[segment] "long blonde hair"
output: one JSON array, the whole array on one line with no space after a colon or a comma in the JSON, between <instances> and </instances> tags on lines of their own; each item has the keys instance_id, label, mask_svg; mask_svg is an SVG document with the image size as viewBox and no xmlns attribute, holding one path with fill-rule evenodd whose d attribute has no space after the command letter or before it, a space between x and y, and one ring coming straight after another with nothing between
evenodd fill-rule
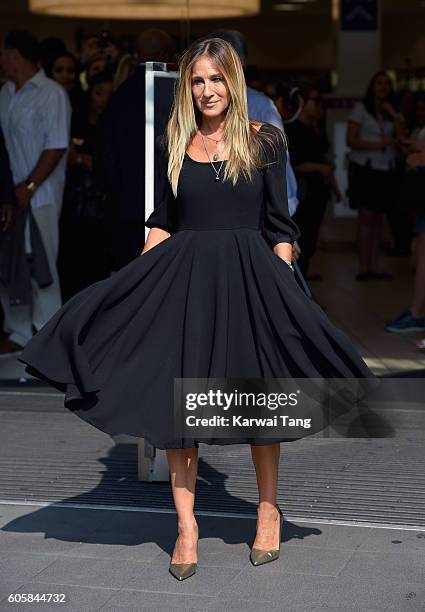
<instances>
[{"instance_id":1,"label":"long blonde hair","mask_svg":"<svg viewBox=\"0 0 425 612\"><path fill-rule=\"evenodd\" d=\"M192 69L195 62L202 56L207 56L213 61L224 77L229 96L229 104L226 110L223 135L229 154L224 173L223 179L232 179L234 186L240 173L251 180L254 168L261 167L263 140L274 144L275 140L266 133L260 133L264 138L257 137L257 131L248 117L247 90L243 69L239 56L230 43L222 39L209 37L196 40L182 55L179 62L179 78L177 83L174 101L166 132L168 155L168 176L174 195L177 196L177 186L186 151L201 123L202 115L194 103L192 92ZM281 134L285 146L286 142L284 134L278 130Z\"/></svg>"}]
</instances>

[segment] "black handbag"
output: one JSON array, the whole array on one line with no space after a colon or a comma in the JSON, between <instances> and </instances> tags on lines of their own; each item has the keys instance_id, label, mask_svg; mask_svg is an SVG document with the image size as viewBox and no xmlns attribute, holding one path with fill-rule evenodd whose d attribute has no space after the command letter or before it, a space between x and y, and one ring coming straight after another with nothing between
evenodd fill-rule
<instances>
[{"instance_id":1,"label":"black handbag","mask_svg":"<svg viewBox=\"0 0 425 612\"><path fill-rule=\"evenodd\" d=\"M404 177L401 190L401 200L404 205L418 213L425 213L425 168L418 168L416 169L407 170Z\"/></svg>"}]
</instances>

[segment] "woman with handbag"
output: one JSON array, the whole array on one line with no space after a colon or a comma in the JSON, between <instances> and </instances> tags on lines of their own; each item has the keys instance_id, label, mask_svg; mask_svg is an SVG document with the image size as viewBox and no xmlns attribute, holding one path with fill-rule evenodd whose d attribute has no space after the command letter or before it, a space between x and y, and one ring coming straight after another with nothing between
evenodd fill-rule
<instances>
[{"instance_id":1,"label":"woman with handbag","mask_svg":"<svg viewBox=\"0 0 425 612\"><path fill-rule=\"evenodd\" d=\"M356 104L348 119L347 144L351 150L349 154L349 191L350 207L358 211L357 238L358 242L359 270L355 280L390 279L390 274L377 271L377 267L384 219L394 200L394 191L397 187L394 173L396 157L396 140L404 135L404 119L394 108L391 102L393 94L392 84L388 75L384 72L378 72L372 79L368 87L364 100Z\"/></svg>"},{"instance_id":2,"label":"woman with handbag","mask_svg":"<svg viewBox=\"0 0 425 612\"><path fill-rule=\"evenodd\" d=\"M175 579L185 580L197 571L198 527L194 512L199 444L250 444L259 492L257 531L249 558L254 567L278 560L283 516L277 502L280 442L290 441L288 433L258 427L250 434L241 427L236 438L226 438L220 431L183 435L176 433L174 381L200 379L203 390L205 380L226 378L233 387L233 379L264 381L277 378L331 379L338 382L338 392L362 384L375 386L377 381L348 337L330 321L321 308L302 291L293 275L292 247L300 232L289 214L285 175L287 156L284 133L277 127L248 118L245 78L239 56L229 43L217 37L195 41L180 59L180 76L165 139L158 139L155 159L156 185L154 210L145 223L150 229L142 254L109 278L91 285L72 298L30 341L20 358L29 372L66 392L65 405L87 422L110 434L125 433L147 439L157 448L167 449L172 489L178 520L178 536L169 568ZM323 421L323 403L314 410L320 427Z\"/></svg>"}]
</instances>

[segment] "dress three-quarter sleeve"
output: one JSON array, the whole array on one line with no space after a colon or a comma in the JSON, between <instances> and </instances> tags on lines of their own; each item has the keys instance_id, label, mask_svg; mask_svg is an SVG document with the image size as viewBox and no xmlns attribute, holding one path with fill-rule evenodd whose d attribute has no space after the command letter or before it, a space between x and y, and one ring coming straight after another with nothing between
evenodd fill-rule
<instances>
[{"instance_id":1,"label":"dress three-quarter sleeve","mask_svg":"<svg viewBox=\"0 0 425 612\"><path fill-rule=\"evenodd\" d=\"M278 136L277 129L273 126L267 126L274 137L274 146L268 143L265 144L265 155L266 165L263 171L264 183L264 211L262 231L263 236L272 249L277 243L289 243L292 245L298 238L300 234L299 228L291 218L289 213L288 204L286 174L287 154L286 148L284 144Z\"/></svg>"},{"instance_id":2,"label":"dress three-quarter sleeve","mask_svg":"<svg viewBox=\"0 0 425 612\"><path fill-rule=\"evenodd\" d=\"M157 138L155 143L154 180L154 210L145 222L145 226L149 228L155 227L165 230L171 234L175 232L177 227L177 204L167 174L168 161L165 146L161 138Z\"/></svg>"}]
</instances>

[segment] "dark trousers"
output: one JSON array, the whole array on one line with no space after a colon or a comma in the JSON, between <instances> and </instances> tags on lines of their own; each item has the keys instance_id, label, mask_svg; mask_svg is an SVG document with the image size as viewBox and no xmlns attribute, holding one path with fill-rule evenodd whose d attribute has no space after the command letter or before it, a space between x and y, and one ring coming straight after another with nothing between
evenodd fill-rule
<instances>
[{"instance_id":1,"label":"dark trousers","mask_svg":"<svg viewBox=\"0 0 425 612\"><path fill-rule=\"evenodd\" d=\"M309 265L312 258L316 251L320 229L326 210L328 198L327 195L318 194L315 198L314 194L301 200L293 218L300 230L300 235L298 242L301 250L301 254L298 260L298 264L304 276L308 274Z\"/></svg>"}]
</instances>

